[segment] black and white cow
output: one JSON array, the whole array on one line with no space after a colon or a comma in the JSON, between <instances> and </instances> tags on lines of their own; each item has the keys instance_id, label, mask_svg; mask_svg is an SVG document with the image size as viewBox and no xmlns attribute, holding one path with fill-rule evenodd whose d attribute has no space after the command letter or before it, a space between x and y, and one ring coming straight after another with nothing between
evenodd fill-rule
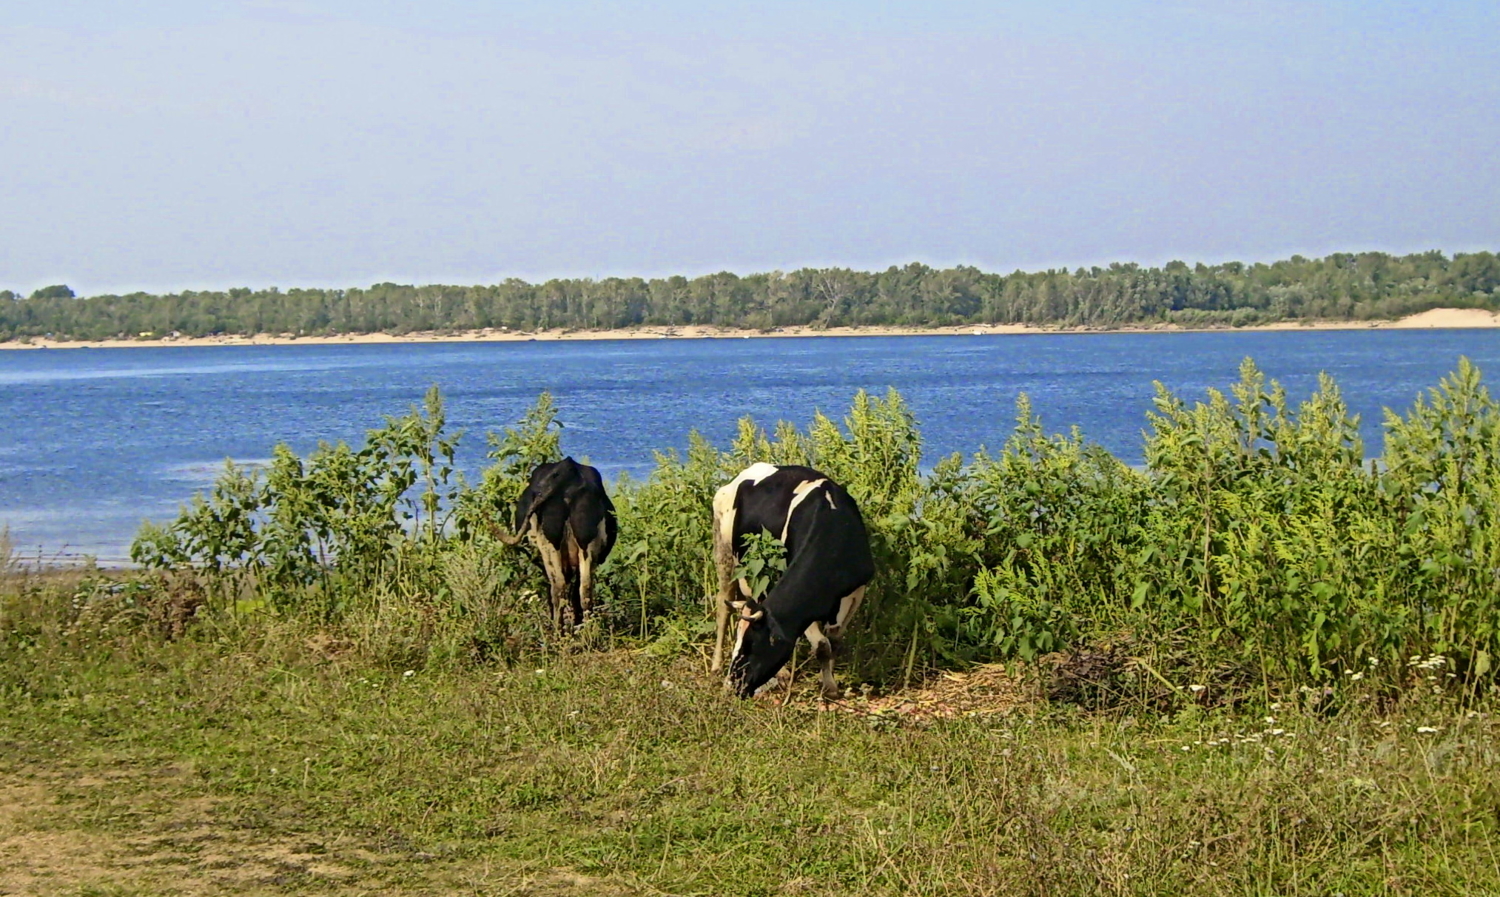
<instances>
[{"instance_id":1,"label":"black and white cow","mask_svg":"<svg viewBox=\"0 0 1500 897\"><path fill-rule=\"evenodd\" d=\"M756 463L718 490L713 501L713 538L719 590L716 612L716 642L711 669L722 670L725 635L731 609L739 614L727 678L729 687L742 697L749 697L776 675L791 657L798 635L806 635L821 663L822 692L829 699L839 695L833 672L836 645L875 573L868 535L858 507L845 489L823 474L808 467ZM737 598L733 570L745 551L744 536L768 531L786 545L786 570L760 601L752 601L749 586L740 580Z\"/></svg>"},{"instance_id":2,"label":"black and white cow","mask_svg":"<svg viewBox=\"0 0 1500 897\"><path fill-rule=\"evenodd\" d=\"M508 545L515 545L528 535L538 550L549 584L549 606L553 623L564 630L581 624L594 605L594 572L608 557L617 536L616 512L597 469L568 457L560 461L542 464L534 469L516 507L513 535L497 532L497 536Z\"/></svg>"}]
</instances>

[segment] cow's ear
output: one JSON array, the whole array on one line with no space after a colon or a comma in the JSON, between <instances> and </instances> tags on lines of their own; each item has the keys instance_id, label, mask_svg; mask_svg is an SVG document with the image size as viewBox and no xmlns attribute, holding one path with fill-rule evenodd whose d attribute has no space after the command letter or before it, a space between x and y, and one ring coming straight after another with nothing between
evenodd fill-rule
<instances>
[{"instance_id":1,"label":"cow's ear","mask_svg":"<svg viewBox=\"0 0 1500 897\"><path fill-rule=\"evenodd\" d=\"M761 611L765 617L773 641L789 641L788 637L785 631L777 617L774 613L770 613L766 608Z\"/></svg>"},{"instance_id":2,"label":"cow's ear","mask_svg":"<svg viewBox=\"0 0 1500 897\"><path fill-rule=\"evenodd\" d=\"M737 613L742 621L752 622L766 616L766 611L764 606L752 600L731 600L728 605Z\"/></svg>"}]
</instances>

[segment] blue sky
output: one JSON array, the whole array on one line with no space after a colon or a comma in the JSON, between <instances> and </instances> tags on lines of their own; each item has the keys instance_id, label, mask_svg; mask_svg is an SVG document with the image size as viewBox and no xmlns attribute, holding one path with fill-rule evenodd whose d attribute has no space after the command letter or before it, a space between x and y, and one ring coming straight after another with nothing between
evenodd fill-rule
<instances>
[{"instance_id":1,"label":"blue sky","mask_svg":"<svg viewBox=\"0 0 1500 897\"><path fill-rule=\"evenodd\" d=\"M1500 250L1500 4L1259 0L984 4L951 2L488 3L314 0L14 4L0 18L0 288L24 290L63 281L83 292L281 285L355 286L382 280L470 283L499 279L773 270L820 264L873 268L915 260L1004 270L1131 261L1260 259L1343 250Z\"/></svg>"}]
</instances>

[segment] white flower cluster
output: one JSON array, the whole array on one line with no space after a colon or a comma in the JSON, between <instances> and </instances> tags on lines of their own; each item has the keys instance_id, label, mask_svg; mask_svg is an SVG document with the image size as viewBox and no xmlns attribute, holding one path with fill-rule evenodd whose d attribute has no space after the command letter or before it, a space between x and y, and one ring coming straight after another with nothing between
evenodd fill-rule
<instances>
[{"instance_id":1,"label":"white flower cluster","mask_svg":"<svg viewBox=\"0 0 1500 897\"><path fill-rule=\"evenodd\" d=\"M1446 668L1452 667L1449 660L1441 654L1433 654L1426 657L1419 655L1414 655L1409 658L1407 666L1412 671L1421 675L1423 679L1431 684L1431 688L1434 693L1441 693L1442 687L1438 683L1441 673L1443 677L1450 679L1457 678L1457 673L1450 670L1445 673L1441 672Z\"/></svg>"},{"instance_id":2,"label":"white flower cluster","mask_svg":"<svg viewBox=\"0 0 1500 897\"><path fill-rule=\"evenodd\" d=\"M1270 739L1283 738L1296 738L1296 733L1287 731L1285 728L1274 726L1277 721L1275 717L1269 716L1264 719L1266 726L1258 732L1240 732L1230 735L1205 741L1195 741L1190 745L1181 746L1184 751L1190 750L1192 746L1214 747L1251 744L1262 744Z\"/></svg>"}]
</instances>

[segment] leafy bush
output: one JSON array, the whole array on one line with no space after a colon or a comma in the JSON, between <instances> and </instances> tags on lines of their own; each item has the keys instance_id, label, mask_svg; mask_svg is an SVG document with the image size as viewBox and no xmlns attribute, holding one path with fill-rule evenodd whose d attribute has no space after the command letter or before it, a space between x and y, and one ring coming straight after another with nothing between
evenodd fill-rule
<instances>
[{"instance_id":1,"label":"leafy bush","mask_svg":"<svg viewBox=\"0 0 1500 897\"><path fill-rule=\"evenodd\" d=\"M933 668L1057 654L1110 659L1108 692L1165 698L1320 690L1396 691L1415 682L1469 695L1492 687L1500 628L1500 411L1467 359L1405 415L1387 412L1385 457L1367 465L1356 425L1331 379L1297 407L1247 359L1234 386L1191 405L1159 385L1142 470L1132 469L1078 433L1049 436L1024 394L1017 401L1017 425L998 454L943 458L923 474L918 426L901 396L857 394L841 425L820 412L804 430L784 421L769 430L747 419L724 450L691 433L686 453L659 453L650 477L613 483L621 540L600 574L600 633L649 643L655 653L702 644L715 585L710 533L713 492L742 468L757 461L814 465L842 483L859 503L871 533L878 571L848 640L848 674L876 682L899 681ZM322 445L305 459L280 446L265 476L233 467L167 527L144 527L132 553L143 565L198 570L219 610L258 606L348 626L391 663L484 662L553 646L534 609L545 584L529 555L495 541L534 465L563 455L554 404L545 392L518 425L489 436L491 464L472 487L452 470L458 436L445 435L441 400L434 389L423 407L370 433L363 448ZM764 564L754 578L768 584L775 568Z\"/></svg>"}]
</instances>

